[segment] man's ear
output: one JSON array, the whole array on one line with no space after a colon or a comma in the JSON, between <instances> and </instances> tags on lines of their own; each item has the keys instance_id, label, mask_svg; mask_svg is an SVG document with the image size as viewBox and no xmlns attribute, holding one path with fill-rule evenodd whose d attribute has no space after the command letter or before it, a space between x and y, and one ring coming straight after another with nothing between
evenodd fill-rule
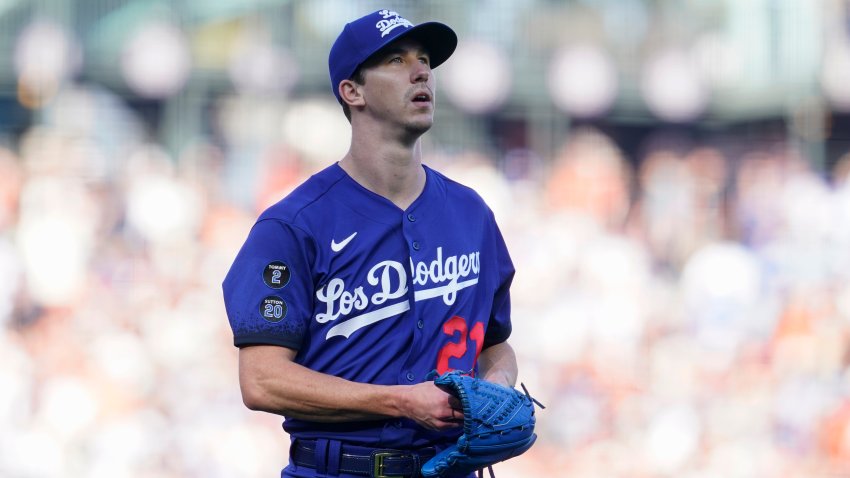
<instances>
[{"instance_id":1,"label":"man's ear","mask_svg":"<svg viewBox=\"0 0 850 478\"><path fill-rule=\"evenodd\" d=\"M360 85L351 80L344 80L339 83L338 89L341 100L351 106L363 106L365 103L360 87Z\"/></svg>"}]
</instances>

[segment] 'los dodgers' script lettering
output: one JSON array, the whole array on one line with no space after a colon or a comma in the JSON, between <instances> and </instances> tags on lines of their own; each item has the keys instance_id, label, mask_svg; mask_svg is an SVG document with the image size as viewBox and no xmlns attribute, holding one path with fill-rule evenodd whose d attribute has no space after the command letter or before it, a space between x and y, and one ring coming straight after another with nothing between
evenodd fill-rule
<instances>
[{"instance_id":1,"label":"'los dodgers' script lettering","mask_svg":"<svg viewBox=\"0 0 850 478\"><path fill-rule=\"evenodd\" d=\"M369 287L364 284L350 288L342 278L334 278L316 292L316 299L324 305L322 312L316 313L315 320L320 323L335 321L341 317L349 317L348 322L353 322L356 328L358 318L365 318L361 327L407 310L408 276L414 287L414 301L418 301L441 297L446 306L454 304L459 290L477 284L480 271L480 253L477 251L466 254L444 256L442 247L438 247L434 260L417 262L410 258L409 269L398 261L386 260L379 262L372 267L366 275L365 280ZM366 310L371 306L379 306L366 314L350 317Z\"/></svg>"}]
</instances>

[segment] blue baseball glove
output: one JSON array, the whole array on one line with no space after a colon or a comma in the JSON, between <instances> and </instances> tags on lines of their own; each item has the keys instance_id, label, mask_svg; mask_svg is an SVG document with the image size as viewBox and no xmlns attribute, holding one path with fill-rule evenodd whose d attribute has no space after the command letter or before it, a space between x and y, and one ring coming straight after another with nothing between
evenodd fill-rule
<instances>
[{"instance_id":1,"label":"blue baseball glove","mask_svg":"<svg viewBox=\"0 0 850 478\"><path fill-rule=\"evenodd\" d=\"M435 384L457 397L463 405L464 419L463 432L458 441L432 458L422 466L421 473L424 478L465 475L477 470L482 477L484 467L488 468L493 477L491 465L522 454L532 446L537 437L534 431L535 421L534 404L544 407L530 396L524 386L525 394L518 390L464 375L459 371L452 371L435 378Z\"/></svg>"}]
</instances>

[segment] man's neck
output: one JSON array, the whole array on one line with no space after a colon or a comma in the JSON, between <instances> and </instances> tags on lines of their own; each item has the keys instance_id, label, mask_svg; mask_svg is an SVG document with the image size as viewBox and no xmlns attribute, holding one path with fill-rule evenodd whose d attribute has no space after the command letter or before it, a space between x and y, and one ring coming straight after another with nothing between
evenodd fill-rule
<instances>
[{"instance_id":1,"label":"man's neck","mask_svg":"<svg viewBox=\"0 0 850 478\"><path fill-rule=\"evenodd\" d=\"M420 144L418 140L409 147L398 142L386 141L371 141L362 139L353 141L349 151L339 164L354 180L371 191L386 198L403 210L410 206L423 191L425 183L425 172L421 163Z\"/></svg>"}]
</instances>

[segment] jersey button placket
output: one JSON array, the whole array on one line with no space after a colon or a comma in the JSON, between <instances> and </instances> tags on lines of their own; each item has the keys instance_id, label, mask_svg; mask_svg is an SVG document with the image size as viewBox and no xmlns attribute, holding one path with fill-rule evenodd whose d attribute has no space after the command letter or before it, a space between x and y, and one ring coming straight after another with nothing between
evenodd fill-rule
<instances>
[{"instance_id":1,"label":"jersey button placket","mask_svg":"<svg viewBox=\"0 0 850 478\"><path fill-rule=\"evenodd\" d=\"M413 252L417 252L421 250L423 246L419 239L415 239L418 234L417 216L414 213L410 212L404 215L402 221L402 228L406 237L409 242L410 247Z\"/></svg>"},{"instance_id":2,"label":"jersey button placket","mask_svg":"<svg viewBox=\"0 0 850 478\"><path fill-rule=\"evenodd\" d=\"M407 213L402 216L402 228L410 249L410 254L412 263L418 263L424 261L422 256L425 252L422 242L416 238L419 234L419 227L422 221L417 221L417 216L412 213ZM412 341L411 346L412 350L417 350L422 339L422 333L424 326L424 321L421 317L414 322L408 322L408 327L412 327ZM418 305L415 299L416 288L413 282L415 271L411 271L411 275L408 278L408 288L409 300L411 305L410 310L411 314L415 317L420 313ZM401 383L414 383L416 379L416 375L411 369L403 370L400 377ZM416 360L413 354L404 363L405 368L416 366Z\"/></svg>"}]
</instances>

